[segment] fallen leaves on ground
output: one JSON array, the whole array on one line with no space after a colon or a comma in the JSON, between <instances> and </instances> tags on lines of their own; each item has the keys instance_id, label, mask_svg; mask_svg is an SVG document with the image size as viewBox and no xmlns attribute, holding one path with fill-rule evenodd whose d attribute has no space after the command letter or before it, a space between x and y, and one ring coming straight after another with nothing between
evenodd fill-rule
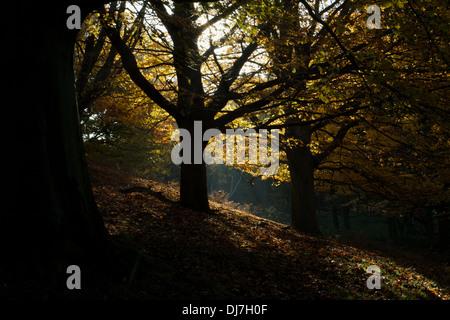
<instances>
[{"instance_id":1,"label":"fallen leaves on ground","mask_svg":"<svg viewBox=\"0 0 450 320\"><path fill-rule=\"evenodd\" d=\"M301 234L287 226L212 202L212 214L184 208L178 204L178 191L174 186L134 177L96 165L91 165L94 195L108 231L113 235L139 249L151 261L146 271L132 286L140 298L177 299L446 299L450 299L449 266L415 258L393 258L378 252L360 249L331 240ZM366 281L370 275L366 271L369 265L378 265L381 270L381 290L371 290L367 288ZM121 192L130 187L148 188L162 196L155 197L145 192Z\"/></svg>"}]
</instances>

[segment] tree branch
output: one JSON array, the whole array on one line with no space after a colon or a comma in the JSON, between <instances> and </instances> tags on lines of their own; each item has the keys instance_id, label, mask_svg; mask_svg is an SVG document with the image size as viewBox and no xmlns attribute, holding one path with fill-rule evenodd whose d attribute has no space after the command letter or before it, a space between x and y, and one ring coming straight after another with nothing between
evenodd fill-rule
<instances>
[{"instance_id":1,"label":"tree branch","mask_svg":"<svg viewBox=\"0 0 450 320\"><path fill-rule=\"evenodd\" d=\"M179 113L175 105L170 102L164 97L160 93L142 74L140 71L135 58L131 50L120 36L119 32L116 28L109 26L107 21L103 18L101 22L106 32L108 37L121 56L123 65L126 71L127 71L134 83L142 89L146 95L162 108L175 118L179 118ZM103 16L106 13L104 9L100 9Z\"/></svg>"},{"instance_id":2,"label":"tree branch","mask_svg":"<svg viewBox=\"0 0 450 320\"><path fill-rule=\"evenodd\" d=\"M219 21L226 18L241 6L247 3L249 1L247 0L237 0L236 2L227 8L222 11L222 12L210 19L198 28L198 31L201 33L214 24Z\"/></svg>"},{"instance_id":3,"label":"tree branch","mask_svg":"<svg viewBox=\"0 0 450 320\"><path fill-rule=\"evenodd\" d=\"M236 60L231 68L224 74L214 95L214 100L216 100L217 105L213 107L217 111L221 109L225 106L229 99L224 98L229 92L230 87L237 78L241 70L244 65L248 60L252 53L256 50L258 46L256 42L253 42L246 47L243 51L241 56Z\"/></svg>"},{"instance_id":4,"label":"tree branch","mask_svg":"<svg viewBox=\"0 0 450 320\"><path fill-rule=\"evenodd\" d=\"M340 128L334 137L333 140L330 144L325 150L318 154L313 156L314 166L315 168L325 159L329 156L329 154L342 144L343 139L350 129L354 127L359 124L359 120L355 120L347 124L340 127Z\"/></svg>"},{"instance_id":5,"label":"tree branch","mask_svg":"<svg viewBox=\"0 0 450 320\"><path fill-rule=\"evenodd\" d=\"M280 87L272 93L270 97L261 99L251 103L242 106L225 114L214 120L214 122L217 128L222 128L228 123L249 113L250 113L262 110L262 108L268 105L275 100L273 98L285 91L285 87ZM269 107L264 109L273 108L278 106L282 103L276 103Z\"/></svg>"},{"instance_id":6,"label":"tree branch","mask_svg":"<svg viewBox=\"0 0 450 320\"><path fill-rule=\"evenodd\" d=\"M352 65L357 69L355 70L359 70L359 64L357 60L353 54L346 49L348 48L345 47L337 36L329 25L329 24L324 21L317 15L315 13L311 6L305 1L307 0L299 0L305 7L307 10L310 16L316 21L323 26L323 27L331 36L336 42L339 47L345 54L349 60Z\"/></svg>"},{"instance_id":7,"label":"tree branch","mask_svg":"<svg viewBox=\"0 0 450 320\"><path fill-rule=\"evenodd\" d=\"M355 113L360 110L367 109L369 106L364 106L362 107L357 107L341 112L337 114L326 115L316 119L303 121L290 122L277 125L269 125L269 123L273 122L272 118L265 123L256 127L255 130L264 129L269 129L267 130L276 129L281 129L289 127L298 126L304 126L314 124L317 126L312 127L311 130L313 132L319 129L324 126L321 124L327 124L330 120L338 118L343 116L347 116ZM287 116L303 112L301 111L294 110L281 116ZM280 116L275 117L280 119Z\"/></svg>"}]
</instances>

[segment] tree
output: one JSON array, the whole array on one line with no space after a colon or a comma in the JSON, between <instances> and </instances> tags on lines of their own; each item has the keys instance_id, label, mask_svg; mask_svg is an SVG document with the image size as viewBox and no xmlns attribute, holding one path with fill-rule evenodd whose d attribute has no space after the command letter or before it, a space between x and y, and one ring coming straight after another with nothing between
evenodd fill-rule
<instances>
[{"instance_id":1,"label":"tree","mask_svg":"<svg viewBox=\"0 0 450 320\"><path fill-rule=\"evenodd\" d=\"M347 137L347 141L338 152L321 165L321 177L340 185L342 190L347 185L352 190L362 190L367 195L374 195L391 203L388 211L390 217L410 217L418 214L417 208L424 208L430 212L433 208L440 213L439 217L447 216L446 201L448 189L445 185L448 147L444 141L448 141L448 101L445 97L448 93L448 77L445 75L448 69L448 51L445 44L448 40L448 34L443 27L445 18L438 13L445 5L440 1L436 1L432 7L429 3L387 4L383 11L384 26L391 27L391 35L373 39L370 46L371 50L356 52L356 57L364 66L364 75L370 85L371 97L376 97L380 102L379 107L361 117L360 126ZM420 219L427 223L427 219Z\"/></svg>"},{"instance_id":2,"label":"tree","mask_svg":"<svg viewBox=\"0 0 450 320\"><path fill-rule=\"evenodd\" d=\"M374 32L365 28L365 19L361 16L362 8L366 2L335 2L328 5L316 0L312 6L306 1L286 0L272 4L264 2L266 10L259 10L256 15L271 22L265 31L268 54L273 63L272 71L276 76L287 75L294 79L289 90L284 91L278 98L284 107L263 122L256 118L257 126L268 128L285 128L285 148L293 189L293 206L292 210L293 224L300 230L313 233L319 233L315 217L314 197L304 194L314 195L314 176L328 165L322 165L335 150L341 155L340 145L350 129L362 123L375 127L381 114L398 117L413 113L423 115L424 110L434 110L435 119L445 119L445 107L430 104L425 101L431 97L438 103L446 87L439 73L447 60L444 47L445 35L442 31L443 21L439 20L424 27L423 7L419 10L409 3L409 11L400 4L391 5L396 11L385 15L384 30ZM430 49L424 57L413 57L409 54L419 49L417 39L425 39ZM430 56L434 63L432 68L423 64ZM298 77L298 69L307 77ZM411 30L410 24L420 25ZM438 6L443 5L437 1Z\"/></svg>"},{"instance_id":3,"label":"tree","mask_svg":"<svg viewBox=\"0 0 450 320\"><path fill-rule=\"evenodd\" d=\"M79 264L80 268L91 266L95 255L102 260L113 251L114 246L106 231L92 195L87 168L84 158L75 97L72 57L76 33L66 28L66 8L71 4L64 1L50 4L22 2L17 4L6 3L7 12L20 12L22 20L7 20L5 39L12 47L7 53L8 94L20 98L15 105L8 109L5 118L17 120L10 132L10 155L8 159L8 175L5 181L9 186L5 195L8 199L7 207L1 214L3 255L2 262L7 264L6 269L15 272L23 271L23 277L35 275L37 271L42 275L41 280L56 281L68 265ZM83 12L87 12L103 1L82 4Z\"/></svg>"},{"instance_id":4,"label":"tree","mask_svg":"<svg viewBox=\"0 0 450 320\"><path fill-rule=\"evenodd\" d=\"M106 33L102 28L92 30L95 16L90 15L85 20L79 33L75 50L76 50L75 62L76 84L79 114L83 118L83 114L96 99L106 92L114 79L121 75L123 71L117 58L118 54L114 47L106 45ZM124 40L129 44L130 48L134 48L141 36L142 30L142 15L146 7L143 6L133 22L129 23L125 20L125 14L126 2L122 2L118 8L118 2L112 2L109 10L111 14L118 14L116 19L119 30L124 25L131 24L131 27L124 30Z\"/></svg>"},{"instance_id":5,"label":"tree","mask_svg":"<svg viewBox=\"0 0 450 320\"><path fill-rule=\"evenodd\" d=\"M150 100L134 83L123 69L120 58L117 52L109 42L105 32L98 20L98 15L92 14L86 18L78 35L75 51L75 76L84 144L88 159L96 161L100 158L105 161L128 170L136 174L162 178L177 175L170 160L170 137L174 126L167 113ZM155 45L143 31L142 24L145 5L139 8L135 17L126 10L126 2L115 2L110 4L108 12L113 15L130 48L135 48L138 42L149 50L158 49ZM157 56L153 58L152 64L161 66L145 71L148 76L157 77L167 71ZM147 56L146 63L150 63ZM144 57L138 57L142 61Z\"/></svg>"},{"instance_id":6,"label":"tree","mask_svg":"<svg viewBox=\"0 0 450 320\"><path fill-rule=\"evenodd\" d=\"M290 177L279 175L283 179L290 179L292 186L292 224L298 230L313 234L320 234L316 217L314 184L314 172L319 164L340 145L346 134L359 121L347 119L367 107L361 98L362 94L350 87L349 94L339 93L331 88L346 82L341 78L347 77L356 68L345 64L347 58L339 53L340 49L324 26L321 30L317 26L320 19L300 5L300 1L287 0L273 4L266 2L265 10L258 10L254 13L259 19L271 21L264 30L266 49L272 63L271 71L276 79L290 79L288 88L277 99L282 107L277 110L268 118L259 119L255 116L253 119L257 127L272 128L284 128L284 149ZM321 141L321 150L313 147L312 136L328 130L328 138ZM320 2L316 1L315 9L318 13ZM334 7L330 6L324 13Z\"/></svg>"},{"instance_id":7,"label":"tree","mask_svg":"<svg viewBox=\"0 0 450 320\"><path fill-rule=\"evenodd\" d=\"M253 76L266 67L263 66L258 70L246 71L243 67L258 56L258 32L253 33L239 32L237 23L233 26L228 28L227 33L217 40L209 38L210 46L204 50L199 46L199 39L212 26L235 12L248 1L237 1L232 4L217 2L210 4L195 5L190 2L182 2L164 3L159 0L150 0L150 6L152 19L147 25L158 38L162 48L170 51L173 73L176 78L175 83L170 85L166 80L166 87L176 93L175 102L167 98L156 87L154 81L145 77L132 50L125 43L109 15L102 9L103 25L110 40L120 54L124 66L133 81L157 104L171 115L176 121L179 128L185 129L194 137L194 121L201 121L203 130L214 128L222 131L230 122L247 114L267 108L273 108L273 97L282 92L283 88L281 81L255 81ZM182 204L205 210L209 209L207 194L206 169L203 159L198 165L192 159L191 163L182 163L180 175L180 200ZM211 76L203 67L210 68L214 64L220 74ZM215 52L221 47L233 49L233 54L229 52L221 56ZM165 31L151 29L151 22L156 21L164 27ZM206 22L199 24L200 16L206 17ZM202 142L202 151L208 142ZM190 154L194 155L194 142ZM211 13L216 15L212 18L208 18ZM233 102L236 107L229 109Z\"/></svg>"},{"instance_id":8,"label":"tree","mask_svg":"<svg viewBox=\"0 0 450 320\"><path fill-rule=\"evenodd\" d=\"M4 41L10 46L3 51L8 82L4 85L8 96L16 97L15 105L7 108L5 119L16 121L13 128L8 127L5 135L10 137L5 149L9 151L5 166L8 170L5 180L6 189L4 194L7 201L1 215L2 271L6 270L7 280L11 273L22 278L33 277L40 273L45 286L51 283L58 287L68 265L76 264L83 270L90 270L97 274L129 267L129 251L125 250L108 236L92 195L87 167L84 156L77 107L73 67L73 52L77 31L66 29L66 9L72 2L63 1L48 3L24 1L19 3L6 2L4 7L6 11L20 13L20 21L14 14L6 17ZM83 15L104 4L104 1L80 1L79 3Z\"/></svg>"}]
</instances>

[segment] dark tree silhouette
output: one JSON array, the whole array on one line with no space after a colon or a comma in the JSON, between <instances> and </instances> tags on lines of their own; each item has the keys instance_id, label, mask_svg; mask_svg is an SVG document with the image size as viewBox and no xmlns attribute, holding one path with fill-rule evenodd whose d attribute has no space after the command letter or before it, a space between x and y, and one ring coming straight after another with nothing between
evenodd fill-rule
<instances>
[{"instance_id":1,"label":"dark tree silhouette","mask_svg":"<svg viewBox=\"0 0 450 320\"><path fill-rule=\"evenodd\" d=\"M67 7L73 3L69 1L49 2L37 2L25 1L18 3L6 2L7 19L3 53L6 71L6 92L10 101L3 118L7 123L5 136L9 137L4 151L7 171L5 181L5 208L1 212L2 261L6 268L35 277L46 284L61 285L58 281L69 265L89 266L98 265L98 262L114 255L118 247L108 236L93 196L81 138L75 94L73 66L73 52L77 30L69 30L66 26L66 21L69 16L66 12ZM87 14L105 1L78 1L82 14Z\"/></svg>"},{"instance_id":2,"label":"dark tree silhouette","mask_svg":"<svg viewBox=\"0 0 450 320\"><path fill-rule=\"evenodd\" d=\"M71 264L79 265L81 270L92 269L93 274L104 273L110 267L118 272L129 272L135 259L129 259L136 252L112 240L106 230L94 200L82 143L74 80L73 63L74 46L78 30L69 30L65 24L70 14L66 13L68 6L75 4L80 7L82 18L109 1L99 0L81 0L50 2L22 1L18 3L8 2L3 5L6 13L2 55L6 71L4 97L9 99L3 114L5 132L4 163L7 172L4 179L4 208L0 215L2 254L0 270L8 276L22 274L43 282L44 286L65 286L66 268ZM177 2L193 2L182 0Z\"/></svg>"}]
</instances>

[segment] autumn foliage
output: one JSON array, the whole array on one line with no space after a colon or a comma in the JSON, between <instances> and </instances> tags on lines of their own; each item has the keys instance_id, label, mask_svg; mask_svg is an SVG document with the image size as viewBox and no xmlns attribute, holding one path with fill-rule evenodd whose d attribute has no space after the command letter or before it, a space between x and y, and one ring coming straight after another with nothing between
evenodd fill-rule
<instances>
[{"instance_id":1,"label":"autumn foliage","mask_svg":"<svg viewBox=\"0 0 450 320\"><path fill-rule=\"evenodd\" d=\"M144 252L158 271L152 274L152 280L165 298L180 298L195 292L195 297L296 298L361 298L365 299L448 298L446 268L440 273L426 261L408 260L423 271L414 271L397 256L393 259L382 254L359 249L326 239L346 238L356 242L364 238L350 232L349 216L362 216L366 224L372 223L370 213L386 222L391 243L395 243L405 224L420 225L420 235L442 260L448 247L450 225L448 211L449 188L448 67L448 30L444 2L382 1L382 30L367 29L365 9L371 1L305 1L301 0L188 2L151 0L130 4L114 2L89 15L79 35L75 51L75 72L85 148L89 160L104 164L92 166L97 203L110 234L129 240ZM274 186L272 197L279 203L288 198L289 207L282 222L289 220L290 226L252 216L261 208L270 217L281 215L280 208L266 201L257 204L233 201L238 183L231 182L230 193L212 187L212 180L227 180L224 171L207 171L205 163L175 165L170 161L171 133L178 127L192 133L199 120L205 129L280 129L280 166L277 173L267 178ZM365 270L369 264L378 264L384 275L383 282L386 290L370 292L364 285ZM246 181L253 187L260 177L258 164L245 163L234 168L252 176ZM319 221L332 216L334 226L325 230ZM104 168L106 161L118 171L113 174ZM156 293L144 286L143 295ZM160 276L169 279L170 291ZM372 224L364 230L378 231ZM443 273L438 279L427 277Z\"/></svg>"},{"instance_id":2,"label":"autumn foliage","mask_svg":"<svg viewBox=\"0 0 450 320\"><path fill-rule=\"evenodd\" d=\"M109 233L139 249L146 257L136 263L142 268L131 280L129 274L122 278L123 291L117 294L123 298L204 299L426 299L450 299L450 294L448 266L420 258L407 258L400 255L389 254L370 248L363 249L326 239L313 237L301 234L286 225L260 218L243 211L212 201L214 212L210 214L187 209L178 204L178 190L173 186L139 178L96 164L91 166L94 194ZM367 266L377 264L382 271L382 290L369 290L366 286ZM105 293L103 299L115 298L113 293ZM123 192L133 187L137 191ZM145 192L149 188L154 195Z\"/></svg>"}]
</instances>

